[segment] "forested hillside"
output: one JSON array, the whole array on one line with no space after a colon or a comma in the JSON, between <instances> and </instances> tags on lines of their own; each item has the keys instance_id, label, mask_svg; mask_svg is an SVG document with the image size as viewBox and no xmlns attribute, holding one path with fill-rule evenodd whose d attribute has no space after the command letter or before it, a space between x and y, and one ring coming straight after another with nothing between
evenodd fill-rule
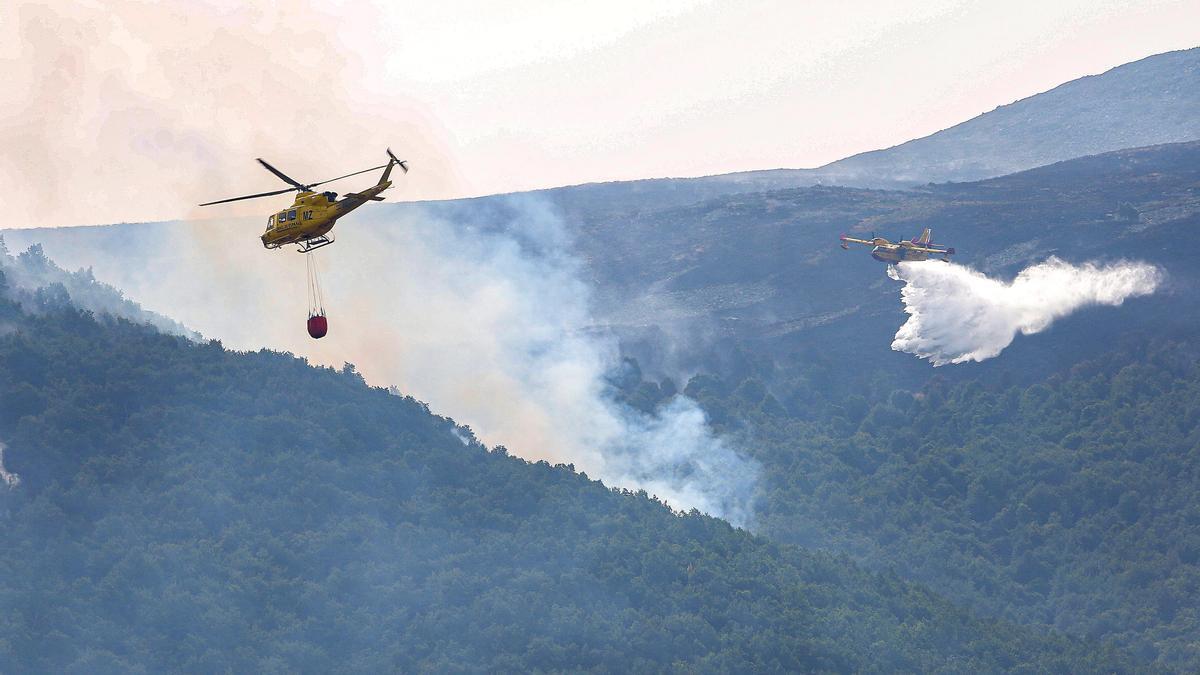
<instances>
[{"instance_id":1,"label":"forested hillside","mask_svg":"<svg viewBox=\"0 0 1200 675\"><path fill-rule=\"evenodd\" d=\"M0 670L7 672L331 672L532 672L863 671L972 672L1001 670L1104 672L1134 669L1120 654L1089 643L974 618L922 588L891 575L861 572L845 559L772 543L700 514L677 515L645 495L611 490L563 466L532 464L486 448L419 402L366 386L349 364L340 371L313 368L286 353L230 353L214 342L198 344L126 322L78 311L61 296L0 300L0 427L4 465L20 482L1 489Z\"/></svg>"},{"instance_id":2,"label":"forested hillside","mask_svg":"<svg viewBox=\"0 0 1200 675\"><path fill-rule=\"evenodd\" d=\"M613 321L635 324L663 320L657 304L676 310L665 318L711 318L725 332L749 337L800 335L829 320L856 321L882 304L896 310L894 285L883 283L882 265L859 252L844 252L837 247L838 234L881 235L893 240L918 235L923 227L932 227L934 240L957 248L956 261L991 274L1009 274L1052 253L1069 260L1147 258L1172 268L1173 273L1189 275L1188 249L1180 244L1194 228L1200 213L1200 146L1200 142L1139 148L1077 159L987 181L933 186L911 191L863 190L831 187L788 190L731 196L687 206L642 211L628 216L600 213L580 218L578 247L590 262L605 297L612 297Z\"/></svg>"},{"instance_id":3,"label":"forested hillside","mask_svg":"<svg viewBox=\"0 0 1200 675\"><path fill-rule=\"evenodd\" d=\"M1144 260L1160 266L1169 277L1159 295L1126 304L1120 315L1100 308L1056 325L1056 337L1016 342L1022 356L942 371L944 377L1033 377L1105 350L1130 326L1155 325L1159 331L1190 330L1200 318L1200 304L1189 300L1200 289L1188 242L1200 221L1200 143L1185 143L1121 151L1069 161L987 181L936 186L909 192L831 188L812 188L733 196L689 206L642 212L628 217L589 217L580 223L579 247L597 276L599 310L607 324L634 338L663 328L674 341L672 350L696 354L683 370L710 371L734 361L729 355L744 352L788 364L827 367L827 385L850 381L867 388L878 377L919 385L933 374L927 364L887 348L905 316L898 297L899 284L887 278L885 267L861 251L841 251L835 243L840 232L903 238L931 226L935 240L958 248L957 262L1007 281L1020 270L1054 255L1070 262Z\"/></svg>"},{"instance_id":4,"label":"forested hillside","mask_svg":"<svg viewBox=\"0 0 1200 675\"><path fill-rule=\"evenodd\" d=\"M1102 356L1086 360L1029 385L974 379L955 385L939 377L916 390L884 386L840 399L815 395L810 378L775 376L770 387L757 377L734 383L711 377L693 379L687 390L724 430L751 434L755 457L765 466L758 531L775 540L847 553L871 567L895 570L987 613L1095 639L1114 638L1145 660L1186 673L1199 669L1200 525L1200 364L1192 335L1184 341L1134 335Z\"/></svg>"},{"instance_id":5,"label":"forested hillside","mask_svg":"<svg viewBox=\"0 0 1200 675\"><path fill-rule=\"evenodd\" d=\"M982 611L1085 636L1115 638L1148 660L1185 672L1200 668L1200 619L1193 610L1200 586L1192 542L1198 530L1195 403L1200 380L1190 346L1200 339L1197 275L1189 242L1200 221L1200 145L1187 142L1081 158L978 183L943 185L907 192L818 188L737 196L620 219L588 221L584 241L614 298L611 317L653 345L658 325L706 355L684 365L702 374L685 387L723 434L751 438L744 444L764 468L759 530L773 539L849 553L865 564L919 579ZM957 246L962 262L1003 280L1052 254L1073 261L1144 260L1163 267L1168 279L1159 293L1114 308L1089 308L1060 321L1046 334L1018 339L998 359L938 369L888 347L905 314L879 262L830 246L839 230L892 236L913 233L932 225L937 240ZM653 409L655 387L628 392L637 405ZM675 373L650 362L647 380ZM652 346L630 352L655 357Z\"/></svg>"}]
</instances>

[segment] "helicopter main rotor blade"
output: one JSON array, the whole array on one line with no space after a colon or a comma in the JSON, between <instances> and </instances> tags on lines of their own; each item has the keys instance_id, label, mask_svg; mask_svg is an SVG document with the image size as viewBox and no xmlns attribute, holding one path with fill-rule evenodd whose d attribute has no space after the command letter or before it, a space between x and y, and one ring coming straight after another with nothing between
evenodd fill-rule
<instances>
[{"instance_id":1,"label":"helicopter main rotor blade","mask_svg":"<svg viewBox=\"0 0 1200 675\"><path fill-rule=\"evenodd\" d=\"M303 191L307 190L309 186L304 185L287 176L261 158L257 158L257 160L262 166L285 182L293 186L297 189Z\"/></svg>"},{"instance_id":2,"label":"helicopter main rotor blade","mask_svg":"<svg viewBox=\"0 0 1200 675\"><path fill-rule=\"evenodd\" d=\"M294 188L288 188L280 190L233 198L225 199L201 204L198 206L204 206L231 202L281 194L294 191Z\"/></svg>"},{"instance_id":3,"label":"helicopter main rotor blade","mask_svg":"<svg viewBox=\"0 0 1200 675\"><path fill-rule=\"evenodd\" d=\"M199 206L212 205L281 194L296 190L307 191L314 187L345 178L385 168L387 164L369 168L334 178L307 185L302 184L284 174L263 159L259 158L257 160L262 166L282 180L294 187L290 188L204 203ZM401 162L401 167L407 172L407 167Z\"/></svg>"},{"instance_id":4,"label":"helicopter main rotor blade","mask_svg":"<svg viewBox=\"0 0 1200 675\"><path fill-rule=\"evenodd\" d=\"M366 169L342 176L336 178L328 179L315 183L309 185L308 187L310 188L345 178L380 169L385 168L387 164Z\"/></svg>"}]
</instances>

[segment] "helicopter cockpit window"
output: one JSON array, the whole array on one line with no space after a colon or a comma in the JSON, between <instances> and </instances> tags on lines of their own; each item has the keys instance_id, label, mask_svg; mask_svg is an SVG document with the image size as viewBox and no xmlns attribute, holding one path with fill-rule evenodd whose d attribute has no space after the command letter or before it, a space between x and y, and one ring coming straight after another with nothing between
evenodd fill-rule
<instances>
[{"instance_id":1,"label":"helicopter cockpit window","mask_svg":"<svg viewBox=\"0 0 1200 675\"><path fill-rule=\"evenodd\" d=\"M287 213L288 220L295 220L297 215L297 211L296 210L292 210Z\"/></svg>"},{"instance_id":2,"label":"helicopter cockpit window","mask_svg":"<svg viewBox=\"0 0 1200 675\"><path fill-rule=\"evenodd\" d=\"M271 229L274 227L275 223L275 215L271 215L268 219L267 229Z\"/></svg>"}]
</instances>

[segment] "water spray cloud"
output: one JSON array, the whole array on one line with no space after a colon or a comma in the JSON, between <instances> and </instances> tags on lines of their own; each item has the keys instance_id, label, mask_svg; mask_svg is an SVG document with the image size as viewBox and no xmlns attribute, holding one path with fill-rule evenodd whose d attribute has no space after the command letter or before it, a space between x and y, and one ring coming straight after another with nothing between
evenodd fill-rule
<instances>
[{"instance_id":1,"label":"water spray cloud","mask_svg":"<svg viewBox=\"0 0 1200 675\"><path fill-rule=\"evenodd\" d=\"M887 271L891 278L904 282L901 297L909 318L896 333L891 349L929 359L935 366L991 359L1000 354L1018 334L1032 335L1047 329L1053 322L1085 306L1096 305L1120 306L1127 298L1152 294L1162 281L1163 273L1157 267L1145 263L1124 261L1106 265L1088 263L1076 266L1051 256L1047 261L1023 269L1011 283L997 280L963 266L937 262L901 263Z\"/></svg>"}]
</instances>

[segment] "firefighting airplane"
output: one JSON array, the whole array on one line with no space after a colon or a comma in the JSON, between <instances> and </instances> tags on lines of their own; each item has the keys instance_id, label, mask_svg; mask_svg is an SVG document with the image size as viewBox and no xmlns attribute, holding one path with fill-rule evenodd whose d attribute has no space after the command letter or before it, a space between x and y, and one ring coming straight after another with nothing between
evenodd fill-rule
<instances>
[{"instance_id":1,"label":"firefighting airplane","mask_svg":"<svg viewBox=\"0 0 1200 675\"><path fill-rule=\"evenodd\" d=\"M941 260L949 263L949 256L955 254L955 249L931 243L931 228L925 228L920 236L909 240L901 240L894 243L882 237L873 237L869 239L861 239L853 238L843 234L840 238L842 248L848 250L850 243L861 244L873 247L871 254L873 258L881 262L894 263L912 261L923 261L928 260L930 255L942 255Z\"/></svg>"}]
</instances>

